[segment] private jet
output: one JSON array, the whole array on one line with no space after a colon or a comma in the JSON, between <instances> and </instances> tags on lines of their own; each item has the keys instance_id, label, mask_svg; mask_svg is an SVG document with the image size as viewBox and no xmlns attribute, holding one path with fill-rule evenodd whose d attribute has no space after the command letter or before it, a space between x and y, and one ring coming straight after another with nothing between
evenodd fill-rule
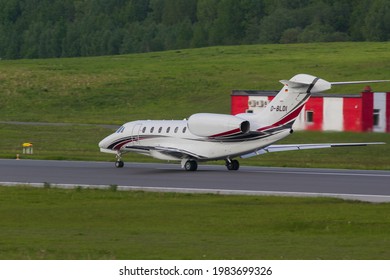
<instances>
[{"instance_id":1,"label":"private jet","mask_svg":"<svg viewBox=\"0 0 390 280\"><path fill-rule=\"evenodd\" d=\"M188 171L196 171L200 162L219 160L224 160L228 170L239 170L239 161L235 158L247 158L271 152L353 146L364 146L372 144L385 144L381 142L357 143L290 144L273 144L293 133L293 125L298 116L312 93L319 93L330 89L334 85L359 84L365 83L388 82L389 80L330 82L308 74L297 74L289 80L281 80L283 87L271 102L259 113L243 113L235 115L206 113L197 113L184 120L141 120L125 123L114 133L99 142L100 152L116 154L115 166L119 168L123 167L122 155L133 152L153 157L162 160L181 162L181 167Z\"/></svg>"}]
</instances>

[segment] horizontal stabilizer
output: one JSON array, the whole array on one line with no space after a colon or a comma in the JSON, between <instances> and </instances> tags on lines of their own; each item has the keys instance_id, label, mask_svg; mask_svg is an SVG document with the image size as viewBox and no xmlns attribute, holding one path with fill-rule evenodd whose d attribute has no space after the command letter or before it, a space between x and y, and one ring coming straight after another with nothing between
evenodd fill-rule
<instances>
[{"instance_id":1,"label":"horizontal stabilizer","mask_svg":"<svg viewBox=\"0 0 390 280\"><path fill-rule=\"evenodd\" d=\"M364 84L375 83L390 82L390 80L369 80L367 81L354 81L338 82L331 82L331 85L340 85L357 84Z\"/></svg>"},{"instance_id":2,"label":"horizontal stabilizer","mask_svg":"<svg viewBox=\"0 0 390 280\"><path fill-rule=\"evenodd\" d=\"M276 145L272 145L248 154L242 155L241 158L248 158L259 155L272 152L279 152L297 150L315 149L330 148L341 147L360 146L375 145L382 144L386 144L383 142L370 142L366 143L333 143L311 144L296 144Z\"/></svg>"},{"instance_id":3,"label":"horizontal stabilizer","mask_svg":"<svg viewBox=\"0 0 390 280\"><path fill-rule=\"evenodd\" d=\"M310 83L300 82L293 81L289 80L280 80L280 84L281 83L285 85L287 85L291 88L297 88L306 87L310 85Z\"/></svg>"}]
</instances>

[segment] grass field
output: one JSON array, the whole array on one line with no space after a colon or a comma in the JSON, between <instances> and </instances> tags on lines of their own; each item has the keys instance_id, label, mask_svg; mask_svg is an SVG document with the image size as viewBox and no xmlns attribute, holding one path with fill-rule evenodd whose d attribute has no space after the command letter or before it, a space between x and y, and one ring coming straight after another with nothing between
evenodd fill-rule
<instances>
[{"instance_id":1,"label":"grass field","mask_svg":"<svg viewBox=\"0 0 390 280\"><path fill-rule=\"evenodd\" d=\"M76 190L17 188L0 187L0 259L390 259L390 204L373 204L325 198L250 197L234 196L131 192L124 192L109 190Z\"/></svg>"},{"instance_id":2,"label":"grass field","mask_svg":"<svg viewBox=\"0 0 390 280\"><path fill-rule=\"evenodd\" d=\"M37 121L106 124L120 124L128 120L141 119L181 119L198 112L230 113L230 92L234 89L280 89L281 85L278 80L287 79L298 73L305 73L315 75L330 81L373 79L390 79L390 43L360 43L333 43L220 47L105 57L0 61L0 121ZM337 87L337 92L359 93L363 85L355 85L346 87ZM389 85L380 84L373 86L374 90L389 90Z\"/></svg>"}]
</instances>

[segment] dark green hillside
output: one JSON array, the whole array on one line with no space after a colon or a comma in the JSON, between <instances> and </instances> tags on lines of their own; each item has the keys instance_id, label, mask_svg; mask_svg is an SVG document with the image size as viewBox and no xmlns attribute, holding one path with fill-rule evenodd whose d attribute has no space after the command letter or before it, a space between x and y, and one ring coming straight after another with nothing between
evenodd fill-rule
<instances>
[{"instance_id":1,"label":"dark green hillside","mask_svg":"<svg viewBox=\"0 0 390 280\"><path fill-rule=\"evenodd\" d=\"M90 0L79 1L75 0L8 0L0 2L0 58L7 59L63 57L94 56L145 52L224 45L238 45L249 44L329 42L354 41L388 41L390 37L390 3L386 0L281 0L276 1L264 0Z\"/></svg>"}]
</instances>

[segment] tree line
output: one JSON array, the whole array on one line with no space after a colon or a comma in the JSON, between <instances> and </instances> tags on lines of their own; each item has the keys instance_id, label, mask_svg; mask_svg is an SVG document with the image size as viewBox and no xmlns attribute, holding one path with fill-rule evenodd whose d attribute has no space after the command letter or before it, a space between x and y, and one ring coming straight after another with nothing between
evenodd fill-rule
<instances>
[{"instance_id":1,"label":"tree line","mask_svg":"<svg viewBox=\"0 0 390 280\"><path fill-rule=\"evenodd\" d=\"M384 0L0 0L0 58L6 59L63 57L94 56L157 51L218 45L317 42L344 41L390 41L390 0Z\"/></svg>"}]
</instances>

